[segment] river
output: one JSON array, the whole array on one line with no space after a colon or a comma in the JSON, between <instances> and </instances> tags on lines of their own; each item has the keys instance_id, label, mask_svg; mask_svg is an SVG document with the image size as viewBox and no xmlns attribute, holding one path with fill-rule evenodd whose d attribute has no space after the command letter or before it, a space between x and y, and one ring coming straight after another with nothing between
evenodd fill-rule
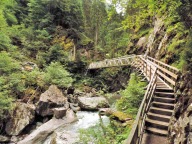
<instances>
[{"instance_id":1,"label":"river","mask_svg":"<svg viewBox=\"0 0 192 144\"><path fill-rule=\"evenodd\" d=\"M75 144L73 143L79 144L79 129L86 129L91 127L94 126L100 122L100 119L98 113L98 112L79 111L78 111L77 114L78 121L75 122L67 126L64 126L57 129L54 133L49 136L43 144L54 144L53 139L53 138L55 139L57 144ZM108 117L104 116L101 116L102 120L105 125L109 124L110 121Z\"/></svg>"}]
</instances>

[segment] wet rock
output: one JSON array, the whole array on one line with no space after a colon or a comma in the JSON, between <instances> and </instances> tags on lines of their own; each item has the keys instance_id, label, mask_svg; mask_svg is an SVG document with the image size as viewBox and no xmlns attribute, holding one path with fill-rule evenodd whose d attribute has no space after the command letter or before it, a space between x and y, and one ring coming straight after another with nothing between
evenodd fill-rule
<instances>
[{"instance_id":1,"label":"wet rock","mask_svg":"<svg viewBox=\"0 0 192 144\"><path fill-rule=\"evenodd\" d=\"M55 108L54 111L54 117L58 119L63 118L66 114L67 109L64 107L60 107L62 108Z\"/></svg>"},{"instance_id":2,"label":"wet rock","mask_svg":"<svg viewBox=\"0 0 192 144\"><path fill-rule=\"evenodd\" d=\"M78 97L78 103L81 109L88 110L98 110L100 108L105 108L109 107L108 101L103 97Z\"/></svg>"},{"instance_id":3,"label":"wet rock","mask_svg":"<svg viewBox=\"0 0 192 144\"><path fill-rule=\"evenodd\" d=\"M9 142L10 140L10 138L5 136L0 135L0 143Z\"/></svg>"},{"instance_id":4,"label":"wet rock","mask_svg":"<svg viewBox=\"0 0 192 144\"><path fill-rule=\"evenodd\" d=\"M38 102L36 111L39 115L44 116L48 116L53 115L53 109L59 107L63 107L67 106L67 99L63 94L55 85L51 85L47 91L46 91L42 94L41 94L39 102Z\"/></svg>"},{"instance_id":5,"label":"wet rock","mask_svg":"<svg viewBox=\"0 0 192 144\"><path fill-rule=\"evenodd\" d=\"M66 116L62 119L58 119L54 118L50 120L46 123L45 123L39 127L39 128L34 131L24 139L23 140L18 142L17 144L42 144L44 142L48 135L52 134L57 128L62 126L66 126L71 123L75 121L77 121L77 119L75 113L71 110L68 109L66 113Z\"/></svg>"},{"instance_id":6,"label":"wet rock","mask_svg":"<svg viewBox=\"0 0 192 144\"><path fill-rule=\"evenodd\" d=\"M18 102L17 104L16 102L16 106L11 117L7 123L6 122L6 126L5 130L8 135L19 135L24 128L29 124L30 124L34 121L35 113L35 106L33 105L22 103Z\"/></svg>"}]
</instances>

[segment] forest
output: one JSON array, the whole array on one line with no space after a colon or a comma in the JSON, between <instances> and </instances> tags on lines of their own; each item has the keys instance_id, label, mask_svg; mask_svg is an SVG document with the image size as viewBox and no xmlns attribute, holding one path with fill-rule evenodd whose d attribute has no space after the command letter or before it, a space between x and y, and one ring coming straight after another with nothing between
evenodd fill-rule
<instances>
[{"instance_id":1,"label":"forest","mask_svg":"<svg viewBox=\"0 0 192 144\"><path fill-rule=\"evenodd\" d=\"M95 137L94 143L102 144L113 143L122 143L127 138L145 92L146 82L142 82L140 77L135 74L130 67L117 67L87 71L87 66L92 62L119 57L127 55L147 55L179 69L181 73L189 75L187 80L192 83L192 1L190 0L0 0L0 143L6 138L5 142L18 142L28 133L26 128L21 129L19 133L13 134L7 130L7 121L13 121L19 125L18 121L13 120L18 109L18 102L24 104L39 105L39 101L42 93L49 89L51 85L55 86L66 95L75 89L87 93L91 92L108 98L112 95L121 95L121 98L115 102L115 106L118 110L120 117L126 115L134 119L125 126L120 126L115 121L111 122L109 126L95 125L98 129L94 131L94 127L87 130L81 130L80 139L82 143L89 143ZM33 120L27 124L36 124L35 121L42 121L46 118L50 120L54 114L45 117L41 115L35 109ZM187 94L189 96L183 98L183 106L191 103L192 88L191 84ZM187 108L183 108L181 113L184 114ZM17 140L14 140L13 136L18 136Z\"/></svg>"}]
</instances>

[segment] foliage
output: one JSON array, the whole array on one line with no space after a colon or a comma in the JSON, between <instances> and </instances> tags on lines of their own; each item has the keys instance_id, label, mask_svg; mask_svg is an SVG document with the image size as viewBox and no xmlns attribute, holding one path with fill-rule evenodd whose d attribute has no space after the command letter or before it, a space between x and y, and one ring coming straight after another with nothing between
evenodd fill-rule
<instances>
[{"instance_id":1,"label":"foliage","mask_svg":"<svg viewBox=\"0 0 192 144\"><path fill-rule=\"evenodd\" d=\"M53 63L55 62L53 62L46 68L44 76L44 80L47 85L54 84L62 88L71 86L71 85L73 81L73 80L70 75L69 72L67 72L61 64L57 62Z\"/></svg>"},{"instance_id":2,"label":"foliage","mask_svg":"<svg viewBox=\"0 0 192 144\"><path fill-rule=\"evenodd\" d=\"M146 83L145 82L141 82L141 78L139 77L134 73L132 73L127 87L125 90L121 91L121 95L122 95L121 99L117 102L117 106L120 110L125 112L129 114L136 115L138 109L140 105L143 98L145 92L144 88L146 85Z\"/></svg>"},{"instance_id":3,"label":"foliage","mask_svg":"<svg viewBox=\"0 0 192 144\"><path fill-rule=\"evenodd\" d=\"M18 62L17 62L11 58L9 54L7 52L3 51L4 52L0 52L0 74L8 74L14 71L19 69L19 65Z\"/></svg>"},{"instance_id":4,"label":"foliage","mask_svg":"<svg viewBox=\"0 0 192 144\"><path fill-rule=\"evenodd\" d=\"M127 138L130 131L130 127L131 123L126 126L127 127L122 127L121 125L116 123L115 121L111 121L111 122L108 126L104 126L101 122L95 126L91 127L87 129L80 129L80 141L78 142L83 142L85 144L91 143L104 144L111 144L111 143L115 144L119 144L123 143L123 141Z\"/></svg>"},{"instance_id":5,"label":"foliage","mask_svg":"<svg viewBox=\"0 0 192 144\"><path fill-rule=\"evenodd\" d=\"M5 93L0 92L0 117L5 117L3 115L4 111L9 110L13 109L12 108L12 105L13 99L7 96L7 94Z\"/></svg>"}]
</instances>

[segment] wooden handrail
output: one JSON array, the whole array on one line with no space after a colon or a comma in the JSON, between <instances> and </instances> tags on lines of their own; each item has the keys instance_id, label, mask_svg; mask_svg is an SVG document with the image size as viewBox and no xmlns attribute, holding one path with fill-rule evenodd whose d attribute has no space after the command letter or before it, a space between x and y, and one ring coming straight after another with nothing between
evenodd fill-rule
<instances>
[{"instance_id":1,"label":"wooden handrail","mask_svg":"<svg viewBox=\"0 0 192 144\"><path fill-rule=\"evenodd\" d=\"M151 102L153 94L154 94L154 91L156 86L155 82L156 83L157 76L156 74L157 70L155 70L153 74L152 78L149 84L148 85L147 89L145 93L145 95L139 108L139 110L137 114L136 119L134 123L131 131L128 138L125 142L125 144L139 144L142 140L143 133L144 129L146 113L148 111L150 102Z\"/></svg>"},{"instance_id":2,"label":"wooden handrail","mask_svg":"<svg viewBox=\"0 0 192 144\"><path fill-rule=\"evenodd\" d=\"M147 56L147 58L153 62L158 63L168 68L170 68L170 70L175 71L175 73L179 72L180 71L176 68L162 62L151 57Z\"/></svg>"},{"instance_id":3,"label":"wooden handrail","mask_svg":"<svg viewBox=\"0 0 192 144\"><path fill-rule=\"evenodd\" d=\"M179 70L162 62L155 59L147 56L137 55L138 56L135 55L131 56L126 56L102 61L90 64L89 68L91 69L108 67L130 65L138 70L139 69L149 82L148 86L141 104L137 114L136 119L133 125L132 129L128 138L126 141L126 144L140 144L142 140L143 133L145 124L146 113L148 112L156 86L156 81L157 79L163 81L168 87L168 88L172 89L174 88L176 84L177 76Z\"/></svg>"}]
</instances>

